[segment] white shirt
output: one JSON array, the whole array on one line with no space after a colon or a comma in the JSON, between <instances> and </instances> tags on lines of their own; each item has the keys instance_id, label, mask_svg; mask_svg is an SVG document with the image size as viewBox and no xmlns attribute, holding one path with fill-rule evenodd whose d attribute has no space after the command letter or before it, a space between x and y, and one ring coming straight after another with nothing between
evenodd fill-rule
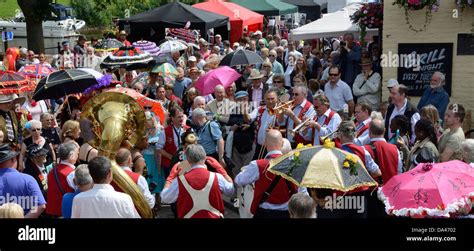
<instances>
[{"instance_id":1,"label":"white shirt","mask_svg":"<svg viewBox=\"0 0 474 251\"><path fill-rule=\"evenodd\" d=\"M141 191L142 192L150 207L151 208L153 208L155 204L155 198L151 193L147 182L145 178L141 175L140 175L138 180L137 183L138 186ZM132 171L130 168L130 167L125 166L121 166L121 167L125 172L125 170Z\"/></svg>"},{"instance_id":2,"label":"white shirt","mask_svg":"<svg viewBox=\"0 0 474 251\"><path fill-rule=\"evenodd\" d=\"M26 105L24 107L29 111L31 115L33 120L38 120L39 122L41 114L48 112L48 108L44 100L41 100L36 102L36 106L34 106L34 107L27 102L26 101Z\"/></svg>"},{"instance_id":3,"label":"white shirt","mask_svg":"<svg viewBox=\"0 0 474 251\"><path fill-rule=\"evenodd\" d=\"M397 148L398 157L398 161L397 174L399 174L403 173L403 161L401 153ZM370 140L371 142L380 141L386 142L387 141L383 138L371 138Z\"/></svg>"},{"instance_id":4,"label":"white shirt","mask_svg":"<svg viewBox=\"0 0 474 251\"><path fill-rule=\"evenodd\" d=\"M293 135L290 133L289 133L294 127L294 123L293 119L287 118L287 116L285 116L285 120L287 120L287 139L292 143L294 142ZM293 112L297 118L298 116L299 118L299 113L301 112L308 101L305 99L301 104L293 108ZM313 105L311 105L304 116L304 117L312 119L316 114L316 112Z\"/></svg>"},{"instance_id":5,"label":"white shirt","mask_svg":"<svg viewBox=\"0 0 474 251\"><path fill-rule=\"evenodd\" d=\"M323 137L333 132L338 129L339 125L342 121L342 120L338 113L335 113L329 122L328 125L323 125L326 119L329 115L332 109L328 109L323 115L317 118L317 123L321 125L321 127L319 131L315 128L311 129L308 129L306 133L304 134L304 138L307 140L313 140L313 146L320 145L320 137ZM313 134L313 129L314 131L314 138L312 138Z\"/></svg>"},{"instance_id":6,"label":"white shirt","mask_svg":"<svg viewBox=\"0 0 474 251\"><path fill-rule=\"evenodd\" d=\"M399 110L396 105L395 105L393 110L389 119L389 124L388 128L385 129L388 130L388 139L392 138L393 136L393 134L390 129L391 122L394 117L398 115L404 115L404 114L406 110L408 100L406 98L404 104ZM420 119L420 115L417 111L416 113L414 113L410 119L412 134L412 136L410 140L413 142L415 141L416 136L414 132L415 131L414 129L416 124Z\"/></svg>"},{"instance_id":7,"label":"white shirt","mask_svg":"<svg viewBox=\"0 0 474 251\"><path fill-rule=\"evenodd\" d=\"M267 109L266 105L263 113L260 119L260 124L257 136L257 142L259 145L263 145L265 137L266 129L273 123L274 119L276 123L276 115L270 116ZM253 122L257 119L259 107L255 108L250 114L251 121Z\"/></svg>"},{"instance_id":8,"label":"white shirt","mask_svg":"<svg viewBox=\"0 0 474 251\"><path fill-rule=\"evenodd\" d=\"M184 128L180 127L180 128L173 127L172 133L173 132L174 143L177 149L179 147L179 143L181 139L181 136L184 132ZM156 149L163 149L166 143L166 136L164 132L162 133L160 133L158 142L156 145ZM180 135L176 135L176 131L178 134ZM169 154L174 154L172 153L171 153Z\"/></svg>"},{"instance_id":9,"label":"white shirt","mask_svg":"<svg viewBox=\"0 0 474 251\"><path fill-rule=\"evenodd\" d=\"M290 65L289 64L284 74L285 82L285 86L290 87L292 86L291 81L291 73L293 72L294 68L294 66Z\"/></svg>"},{"instance_id":10,"label":"white shirt","mask_svg":"<svg viewBox=\"0 0 474 251\"><path fill-rule=\"evenodd\" d=\"M244 186L256 182L259 178L259 169L256 160L249 163L249 165L242 167L241 172L236 176L234 181L237 186ZM288 202L281 204L273 204L266 202L259 205L259 207L264 209L279 210L283 211L288 210ZM282 154L282 152L277 150L269 151L265 157L266 158L271 155L276 154ZM303 187L299 187L298 191L307 194L307 190Z\"/></svg>"},{"instance_id":11,"label":"white shirt","mask_svg":"<svg viewBox=\"0 0 474 251\"><path fill-rule=\"evenodd\" d=\"M176 202L178 198L179 192L178 179L174 179L170 186L162 191L160 195L161 195L162 202L168 204ZM221 174L217 173L215 173L217 178L218 178L218 183L220 191L224 193L223 194L228 196L232 196L235 190L234 187L233 183L227 181ZM207 169L208 168L204 165L194 165L190 168L192 169L199 168L203 168Z\"/></svg>"},{"instance_id":12,"label":"white shirt","mask_svg":"<svg viewBox=\"0 0 474 251\"><path fill-rule=\"evenodd\" d=\"M360 146L363 146L370 143L369 131L368 127L362 134L362 135L354 139L354 143ZM367 125L371 122L371 118L367 118L369 119L365 120L356 127L356 135L358 135L359 131L366 125Z\"/></svg>"},{"instance_id":13,"label":"white shirt","mask_svg":"<svg viewBox=\"0 0 474 251\"><path fill-rule=\"evenodd\" d=\"M77 194L73 201L71 218L141 218L135 208L131 197L127 194L115 191L113 187L109 184L94 184L93 189Z\"/></svg>"},{"instance_id":14,"label":"white shirt","mask_svg":"<svg viewBox=\"0 0 474 251\"><path fill-rule=\"evenodd\" d=\"M66 178L68 184L72 189L76 190L77 188L73 181L75 176L75 172L73 171L74 172L69 173ZM75 170L76 167L72 164L69 163L65 161L61 161L60 164L66 165L74 169Z\"/></svg>"}]
</instances>

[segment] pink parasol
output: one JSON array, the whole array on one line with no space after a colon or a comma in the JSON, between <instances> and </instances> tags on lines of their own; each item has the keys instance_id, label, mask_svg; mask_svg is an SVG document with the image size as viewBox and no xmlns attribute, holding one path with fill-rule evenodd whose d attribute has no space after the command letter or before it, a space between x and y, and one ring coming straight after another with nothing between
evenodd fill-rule
<instances>
[{"instance_id":1,"label":"pink parasol","mask_svg":"<svg viewBox=\"0 0 474 251\"><path fill-rule=\"evenodd\" d=\"M50 74L55 71L55 69L48 65L44 64L33 64L25 66L24 66L17 72L23 75L27 76L31 78L40 78L48 76Z\"/></svg>"},{"instance_id":2,"label":"pink parasol","mask_svg":"<svg viewBox=\"0 0 474 251\"><path fill-rule=\"evenodd\" d=\"M201 95L207 95L213 93L216 85L223 85L225 89L228 87L236 80L241 76L238 72L231 68L227 66L224 66L211 70L207 73L199 78L195 84L195 88L199 90Z\"/></svg>"},{"instance_id":3,"label":"pink parasol","mask_svg":"<svg viewBox=\"0 0 474 251\"><path fill-rule=\"evenodd\" d=\"M440 163L423 163L408 172L392 177L385 185L378 190L378 196L385 204L387 214L392 215L418 218L425 217L451 217L470 210L474 196L474 168L466 163L456 160Z\"/></svg>"}]
</instances>

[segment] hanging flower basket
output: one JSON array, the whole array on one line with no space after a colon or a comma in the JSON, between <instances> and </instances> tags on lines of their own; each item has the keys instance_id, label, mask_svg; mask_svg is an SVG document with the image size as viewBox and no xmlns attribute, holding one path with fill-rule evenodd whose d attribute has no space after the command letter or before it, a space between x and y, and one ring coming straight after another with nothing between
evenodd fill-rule
<instances>
[{"instance_id":1,"label":"hanging flower basket","mask_svg":"<svg viewBox=\"0 0 474 251\"><path fill-rule=\"evenodd\" d=\"M409 27L409 29L415 32L420 32L425 30L427 26L431 21L432 16L432 12L438 10L440 4L440 0L395 0L392 5L397 5L401 8L405 8L405 17L407 24ZM408 11L416 10L420 10L424 8L426 10L425 13L425 21L423 27L419 29L415 29L411 23L408 16Z\"/></svg>"},{"instance_id":2,"label":"hanging flower basket","mask_svg":"<svg viewBox=\"0 0 474 251\"><path fill-rule=\"evenodd\" d=\"M406 9L407 10L420 10L428 6L430 10L431 9L438 8L439 6L439 1L437 0L397 0L392 4L396 5L396 4Z\"/></svg>"},{"instance_id":3,"label":"hanging flower basket","mask_svg":"<svg viewBox=\"0 0 474 251\"><path fill-rule=\"evenodd\" d=\"M376 28L382 28L383 22L383 4L370 3L368 4L363 4L361 8L357 11L350 17L352 22L360 27L361 30L360 35L360 39L362 43L365 43L365 37L367 28L371 29Z\"/></svg>"}]
</instances>

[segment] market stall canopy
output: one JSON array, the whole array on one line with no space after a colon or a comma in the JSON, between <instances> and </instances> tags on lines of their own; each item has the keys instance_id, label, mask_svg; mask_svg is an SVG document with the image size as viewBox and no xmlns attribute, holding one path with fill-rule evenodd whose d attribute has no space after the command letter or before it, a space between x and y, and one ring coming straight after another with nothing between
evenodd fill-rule
<instances>
[{"instance_id":1,"label":"market stall canopy","mask_svg":"<svg viewBox=\"0 0 474 251\"><path fill-rule=\"evenodd\" d=\"M313 1L314 0L282 0L283 2L294 5L298 7L298 12L306 14L306 20L310 20L314 21L320 18L321 18L321 6Z\"/></svg>"},{"instance_id":2,"label":"market stall canopy","mask_svg":"<svg viewBox=\"0 0 474 251\"><path fill-rule=\"evenodd\" d=\"M310 23L300 27L291 31L290 37L294 40L302 40L326 37L335 37L342 36L346 33L352 33L356 36L358 36L360 32L359 27L350 20L350 16L356 12L361 6L360 4L351 4L336 12L327 14L324 14L322 18ZM371 36L378 35L378 29L367 29L367 36Z\"/></svg>"},{"instance_id":3,"label":"market stall canopy","mask_svg":"<svg viewBox=\"0 0 474 251\"><path fill-rule=\"evenodd\" d=\"M228 36L227 25L230 19L227 17L206 11L178 2L173 2L151 10L137 14L127 19L120 21L120 26L121 28L128 24L130 29L129 39L133 41L144 39L151 41L160 41L164 39L165 35L165 28L184 28L189 21L190 25L189 29L195 29L200 31L202 37L206 37L207 30L214 28L216 34L221 34L225 40Z\"/></svg>"},{"instance_id":4,"label":"market stall canopy","mask_svg":"<svg viewBox=\"0 0 474 251\"><path fill-rule=\"evenodd\" d=\"M282 2L279 0L261 0L257 1L253 0L232 0L230 1L266 16L277 16L295 13L298 11L298 7L294 5L289 4Z\"/></svg>"},{"instance_id":5,"label":"market stall canopy","mask_svg":"<svg viewBox=\"0 0 474 251\"><path fill-rule=\"evenodd\" d=\"M246 27L248 31L253 31L262 30L263 22L263 15L260 14L243 7L237 4L229 2L225 2L214 0L209 0L211 1L195 4L193 7L212 12L229 17L231 25L231 29L230 40L231 44L238 41L243 35L243 28Z\"/></svg>"}]
</instances>

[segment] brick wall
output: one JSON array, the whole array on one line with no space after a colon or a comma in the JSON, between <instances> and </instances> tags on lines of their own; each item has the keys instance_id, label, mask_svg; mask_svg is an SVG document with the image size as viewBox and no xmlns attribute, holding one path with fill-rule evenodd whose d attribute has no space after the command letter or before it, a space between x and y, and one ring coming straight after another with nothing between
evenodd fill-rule
<instances>
[{"instance_id":1,"label":"brick wall","mask_svg":"<svg viewBox=\"0 0 474 251\"><path fill-rule=\"evenodd\" d=\"M385 1L384 10L383 43L383 53L387 55L390 50L394 54L398 52L398 43L453 43L452 95L449 102L457 102L464 105L466 109L474 112L474 56L457 56L457 33L474 33L474 12L472 8L467 8L462 12L459 11L459 18L452 18L456 5L454 0L446 0L442 1L438 12L433 12L431 21L427 26L426 30L417 33L409 29L406 22L404 9L392 4L392 0ZM416 11L408 11L410 22L415 29L421 29L425 21L425 9ZM383 74L384 78L383 83L385 87L388 79L397 77L397 68L383 68ZM386 100L388 96L388 90L383 87L383 100ZM412 97L413 103L418 104L419 97Z\"/></svg>"}]
</instances>

